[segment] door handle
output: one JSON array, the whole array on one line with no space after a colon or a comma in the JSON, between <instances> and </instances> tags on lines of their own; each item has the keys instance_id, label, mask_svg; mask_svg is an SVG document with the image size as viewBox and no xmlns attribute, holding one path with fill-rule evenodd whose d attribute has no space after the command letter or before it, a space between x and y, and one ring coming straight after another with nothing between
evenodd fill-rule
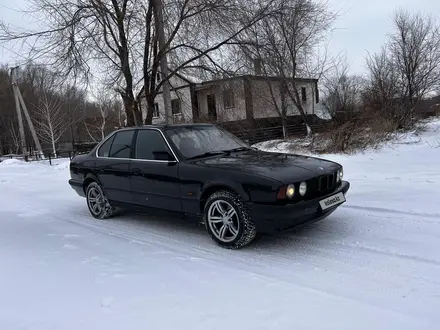
<instances>
[{"instance_id":1,"label":"door handle","mask_svg":"<svg viewBox=\"0 0 440 330\"><path fill-rule=\"evenodd\" d=\"M132 174L137 175L141 175L141 169L139 168L134 168L131 170Z\"/></svg>"}]
</instances>

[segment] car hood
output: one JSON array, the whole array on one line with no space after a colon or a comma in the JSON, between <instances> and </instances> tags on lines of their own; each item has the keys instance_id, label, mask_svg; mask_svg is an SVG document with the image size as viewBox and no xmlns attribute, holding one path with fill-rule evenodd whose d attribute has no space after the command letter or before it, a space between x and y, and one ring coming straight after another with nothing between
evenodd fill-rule
<instances>
[{"instance_id":1,"label":"car hood","mask_svg":"<svg viewBox=\"0 0 440 330\"><path fill-rule=\"evenodd\" d=\"M251 151L232 153L228 155L221 156L199 160L196 163L200 165L209 166L223 169L239 171L267 177L271 178L285 184L303 180L307 180L313 177L331 173L340 168L339 164L334 162L314 157L300 155L277 153L253 150Z\"/></svg>"}]
</instances>

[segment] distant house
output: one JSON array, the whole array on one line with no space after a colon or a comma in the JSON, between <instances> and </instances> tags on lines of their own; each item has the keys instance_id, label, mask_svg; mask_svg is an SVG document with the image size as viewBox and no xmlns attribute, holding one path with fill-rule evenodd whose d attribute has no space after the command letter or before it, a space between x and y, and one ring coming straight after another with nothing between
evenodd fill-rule
<instances>
[{"instance_id":1,"label":"distant house","mask_svg":"<svg viewBox=\"0 0 440 330\"><path fill-rule=\"evenodd\" d=\"M170 79L171 89L172 122L229 122L278 117L277 107L281 106L282 95L280 86L283 79L279 77L267 77L259 75L245 75L206 81L201 81L178 74ZM317 79L305 79L299 78L295 79L306 114L315 114L316 105L319 101ZM163 123L165 119L164 105L162 91L155 98L155 109L153 119L154 124ZM289 97L285 97L285 104L287 108L287 116L299 115L298 109L294 106ZM143 118L145 118L147 107L145 98L141 98L141 103Z\"/></svg>"}]
</instances>

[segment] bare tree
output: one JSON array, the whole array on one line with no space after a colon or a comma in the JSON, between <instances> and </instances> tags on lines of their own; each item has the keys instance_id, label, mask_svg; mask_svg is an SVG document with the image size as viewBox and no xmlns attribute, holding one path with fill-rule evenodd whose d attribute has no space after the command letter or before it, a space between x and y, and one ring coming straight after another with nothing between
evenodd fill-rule
<instances>
[{"instance_id":1,"label":"bare tree","mask_svg":"<svg viewBox=\"0 0 440 330\"><path fill-rule=\"evenodd\" d=\"M415 107L425 97L440 87L440 26L433 16L410 12L401 9L395 12L393 19L395 30L389 37L389 39L380 52L367 57L367 66L369 70L369 82L366 97L370 105L381 110L381 112L394 122L398 128L412 128Z\"/></svg>"},{"instance_id":2,"label":"bare tree","mask_svg":"<svg viewBox=\"0 0 440 330\"><path fill-rule=\"evenodd\" d=\"M261 70L263 75L269 78L274 76L281 77L282 81L275 85L268 79L268 87L273 98L275 106L282 120L284 132L286 131L286 119L288 112L287 100L292 103L294 107L300 114L310 135L311 131L303 104L303 97L301 89L301 82L297 79L303 75L313 74L315 78L319 78L325 67L326 56L319 56L319 51L323 46L323 42L328 37L336 15L329 10L327 3L317 0L277 0L275 5L276 9L269 15L247 30L245 37L241 37L238 42L239 46L250 60L260 59ZM275 102L277 98L282 101Z\"/></svg>"},{"instance_id":3,"label":"bare tree","mask_svg":"<svg viewBox=\"0 0 440 330\"><path fill-rule=\"evenodd\" d=\"M68 130L70 131L69 142L71 142L72 152L75 148L75 144L77 127L78 123L84 120L87 101L86 103L87 94L85 90L78 89L74 86L68 85L61 88L61 93L64 101L63 106L64 111L69 113L69 126Z\"/></svg>"},{"instance_id":4,"label":"bare tree","mask_svg":"<svg viewBox=\"0 0 440 330\"><path fill-rule=\"evenodd\" d=\"M114 115L116 119L116 123L118 128L125 126L124 123L125 119L124 112L122 105L116 100L114 100L113 109Z\"/></svg>"},{"instance_id":5,"label":"bare tree","mask_svg":"<svg viewBox=\"0 0 440 330\"><path fill-rule=\"evenodd\" d=\"M25 103L27 104L30 115L34 123L42 119L35 107L42 105L42 101L47 97L49 101L56 100L62 100L60 112L68 115L65 119L68 123L68 127L58 140L58 144L71 142L74 148L76 140L78 141L88 139L88 135L84 127L85 117L93 113L97 113L98 106L96 101L87 101L87 94L85 90L71 85L69 81L65 81L58 73L49 71L45 66L29 64L20 68L17 72L17 79ZM12 91L8 67L0 67L0 140L4 149L3 152L11 152L16 149L18 123L15 111L14 95ZM112 106L109 110L110 120L108 123L107 128L124 126L124 108L116 92L109 95L105 89L105 95L104 99ZM25 125L26 136L30 138L31 134L28 125ZM33 139L28 139L27 144L32 149L34 143ZM44 142L52 144L47 138ZM104 96L103 91L97 94Z\"/></svg>"},{"instance_id":6,"label":"bare tree","mask_svg":"<svg viewBox=\"0 0 440 330\"><path fill-rule=\"evenodd\" d=\"M354 75L350 75L348 61L343 61L332 70L323 76L323 105L325 109L335 122L340 122L338 114L353 115L354 111L359 110L362 104L362 99L365 86L365 81L362 76Z\"/></svg>"},{"instance_id":7,"label":"bare tree","mask_svg":"<svg viewBox=\"0 0 440 330\"><path fill-rule=\"evenodd\" d=\"M154 108L154 99L164 84L180 70L190 66L201 58L205 58L212 68L217 66L211 54L215 52L264 16L273 0L260 0L262 4L253 12L246 1L226 0L185 0L163 1L119 0L105 1L67 0L62 2L55 0L29 0L33 9L31 13L44 19L45 28L37 31L14 31L4 24L0 24L0 43L20 40L32 45L30 52L31 56L43 59L66 77L82 78L85 82L95 75L102 75L107 86L116 87L122 97L129 126L140 124L142 117L139 107L139 101L142 96L147 99L148 109L145 121L150 124ZM172 67L167 74L158 75L160 64L164 57L173 57ZM164 15L164 44L159 46L158 14ZM249 15L241 15L243 11Z\"/></svg>"},{"instance_id":8,"label":"bare tree","mask_svg":"<svg viewBox=\"0 0 440 330\"><path fill-rule=\"evenodd\" d=\"M89 136L94 142L98 142L104 139L105 137L105 131L106 131L109 114L109 109L101 104L99 104L99 115L94 118L94 122L93 123L89 123L85 122L84 124L87 132ZM100 136L96 138L97 135Z\"/></svg>"},{"instance_id":9,"label":"bare tree","mask_svg":"<svg viewBox=\"0 0 440 330\"><path fill-rule=\"evenodd\" d=\"M167 2L164 7L165 39L161 48L159 41L159 30L151 28L148 22L154 21L154 26L158 27L158 11L157 4L161 1L150 1L149 6L144 8L146 25L143 62L144 89L140 92L145 96L147 103L147 115L145 119L146 124L151 123L154 111L154 101L158 93L162 91L164 83L181 71L196 69L212 73L225 72L221 62L219 56L234 39L271 12L273 0L260 0L256 7L247 1L215 0L210 1L200 0L178 0L171 2ZM170 57L170 65L167 75L160 71L160 63L164 57Z\"/></svg>"},{"instance_id":10,"label":"bare tree","mask_svg":"<svg viewBox=\"0 0 440 330\"><path fill-rule=\"evenodd\" d=\"M368 72L366 87L363 93L363 100L366 106L377 112L379 115L393 123L398 127L403 127L403 123L407 122L409 113L403 102L404 94L401 84L399 82L400 74L389 53L387 47L384 46L379 53L368 55L366 61Z\"/></svg>"},{"instance_id":11,"label":"bare tree","mask_svg":"<svg viewBox=\"0 0 440 330\"><path fill-rule=\"evenodd\" d=\"M62 99L54 95L51 95L48 91L44 91L40 96L37 104L34 105L34 111L35 115L34 118L37 128L37 133L43 141L51 145L54 156L57 157L57 151L56 144L64 133L70 126L69 113L65 111L62 106Z\"/></svg>"},{"instance_id":12,"label":"bare tree","mask_svg":"<svg viewBox=\"0 0 440 330\"><path fill-rule=\"evenodd\" d=\"M104 139L109 130L112 129L115 124L119 127L123 126L122 124L121 107L120 103L111 96L111 95L101 92L98 97L95 108L92 112L88 114L88 118L84 121L84 125L88 135L94 142L98 142Z\"/></svg>"},{"instance_id":13,"label":"bare tree","mask_svg":"<svg viewBox=\"0 0 440 330\"><path fill-rule=\"evenodd\" d=\"M388 100L392 100L399 97L401 89L398 83L399 75L396 67L387 51L387 47L383 47L379 53L367 56L366 62L368 71L369 91L369 96L374 101L384 102Z\"/></svg>"},{"instance_id":14,"label":"bare tree","mask_svg":"<svg viewBox=\"0 0 440 330\"><path fill-rule=\"evenodd\" d=\"M440 86L440 25L435 20L433 16L424 15L417 13L413 14L403 10L398 10L394 17L394 22L397 32L391 35L390 46L391 55L394 62L401 75L402 82L409 104L411 107L428 93L433 91Z\"/></svg>"}]
</instances>

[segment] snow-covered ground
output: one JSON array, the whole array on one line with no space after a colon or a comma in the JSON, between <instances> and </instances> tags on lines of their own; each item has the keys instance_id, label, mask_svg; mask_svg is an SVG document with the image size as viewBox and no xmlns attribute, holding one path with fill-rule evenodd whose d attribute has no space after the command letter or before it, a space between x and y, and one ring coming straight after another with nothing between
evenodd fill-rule
<instances>
[{"instance_id":1,"label":"snow-covered ground","mask_svg":"<svg viewBox=\"0 0 440 330\"><path fill-rule=\"evenodd\" d=\"M247 248L237 251L227 251L216 246L201 227L172 219L156 218L135 214L124 214L111 220L99 221L89 216L85 201L74 193L68 185L68 160L62 160L52 167L46 162L33 163L5 160L0 165L0 330L52 330L223 329L296 329L328 329L343 330L440 329L440 146L440 129L434 132L440 122L435 122L421 138L415 137L376 152L353 156L329 155L324 157L341 162L345 169L345 178L353 184L345 204L327 219L294 233L264 237Z\"/></svg>"}]
</instances>

